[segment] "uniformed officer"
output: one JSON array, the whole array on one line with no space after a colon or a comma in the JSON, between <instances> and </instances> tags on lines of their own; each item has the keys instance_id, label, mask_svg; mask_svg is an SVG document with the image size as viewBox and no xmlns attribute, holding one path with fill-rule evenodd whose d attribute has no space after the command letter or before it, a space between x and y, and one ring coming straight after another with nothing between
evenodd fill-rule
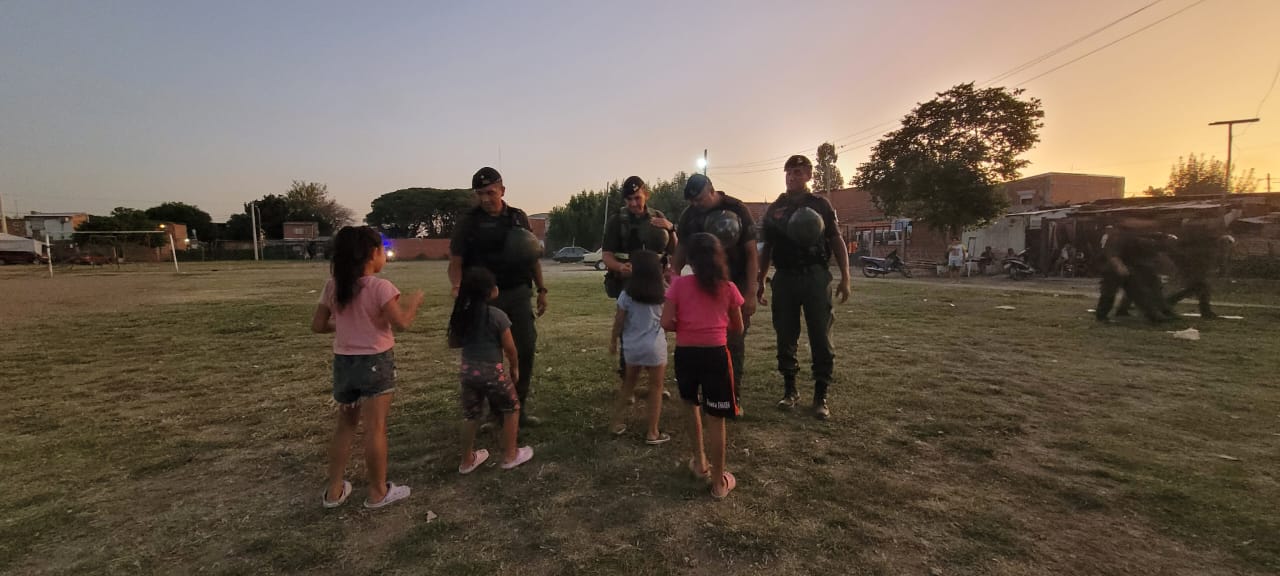
<instances>
[{"instance_id":1,"label":"uniformed officer","mask_svg":"<svg viewBox=\"0 0 1280 576\"><path fill-rule=\"evenodd\" d=\"M613 279L619 290L630 274L630 265L627 261L629 252L642 249L653 251L661 257L665 268L669 263L669 256L675 250L677 243L673 225L662 212L646 206L651 192L639 176L631 176L624 181L621 192L625 206L607 219L602 246L602 259L608 271L607 277ZM609 289L610 296L616 298L616 291Z\"/></svg>"},{"instance_id":2,"label":"uniformed officer","mask_svg":"<svg viewBox=\"0 0 1280 576\"><path fill-rule=\"evenodd\" d=\"M1201 318L1209 319L1217 317L1210 305L1211 290L1208 278L1216 266L1219 253L1219 242L1225 231L1218 220L1213 218L1185 219L1176 244L1170 253L1182 283L1182 288L1168 297L1167 303L1171 308L1184 298L1192 295L1197 296Z\"/></svg>"},{"instance_id":3,"label":"uniformed officer","mask_svg":"<svg viewBox=\"0 0 1280 576\"><path fill-rule=\"evenodd\" d=\"M647 206L651 191L639 176L630 176L623 183L621 190L624 206L607 220L602 244L602 262L606 265L605 288L609 298L617 298L631 274L629 255L632 251L647 250L657 253L661 259L665 277L671 274L669 257L677 247L677 241L673 223L660 211ZM619 363L618 373L621 378L625 372L624 354L618 353ZM663 390L664 397L670 397L669 391ZM626 344L624 340L620 345L625 348Z\"/></svg>"},{"instance_id":4,"label":"uniformed officer","mask_svg":"<svg viewBox=\"0 0 1280 576\"><path fill-rule=\"evenodd\" d=\"M677 233L681 240L671 260L673 270L677 273L683 270L687 260L685 240L700 232L709 232L718 237L725 249L730 278L746 298L741 310L744 327L742 333L729 333L727 345L730 353L736 393L740 393L744 372L745 334L757 304L754 298L759 265L753 219L748 209L741 201L715 189L709 178L701 174L694 174L686 183L684 194L689 206L680 217Z\"/></svg>"},{"instance_id":5,"label":"uniformed officer","mask_svg":"<svg viewBox=\"0 0 1280 576\"><path fill-rule=\"evenodd\" d=\"M521 407L521 426L536 426L541 420L531 415L526 401L530 391L537 337L534 309L531 305L531 285L536 286L536 316L544 315L547 307L547 292L539 259L535 257L523 260L510 258L508 242L511 231L517 228L532 232L526 212L505 203L505 187L498 171L490 167L485 167L474 173L472 187L479 205L462 216L451 239L448 273L452 286L452 294L456 298L464 269L473 266L482 266L494 274L500 294L492 304L506 313L511 321L511 333L517 349L519 362L519 378L515 385Z\"/></svg>"},{"instance_id":6,"label":"uniformed officer","mask_svg":"<svg viewBox=\"0 0 1280 576\"><path fill-rule=\"evenodd\" d=\"M826 394L832 379L835 353L830 338L834 318L830 288L832 276L828 267L833 256L840 268L841 279L835 290L842 304L848 299L850 282L847 248L839 230L836 214L827 200L809 193L808 184L812 177L812 165L807 157L795 154L784 164L786 189L768 208L762 222L763 243L757 280L757 298L760 304L768 305L764 292L765 279L772 261L776 271L772 279L772 319L777 337L778 369L784 379L784 395L778 406L791 409L800 399L795 382L799 367L796 357L800 327L800 317L803 312L810 343L813 376L815 380L813 411L818 419L827 419L830 413L826 403Z\"/></svg>"},{"instance_id":7,"label":"uniformed officer","mask_svg":"<svg viewBox=\"0 0 1280 576\"><path fill-rule=\"evenodd\" d=\"M1116 315L1127 315L1129 302L1136 304L1150 322L1157 323L1173 315L1163 299L1159 277L1156 270L1159 253L1165 248L1165 235L1141 229L1147 226L1129 221L1125 226L1108 232L1105 247L1099 299L1095 309L1096 319L1101 322L1109 322L1108 316L1120 289L1124 289L1124 295Z\"/></svg>"}]
</instances>

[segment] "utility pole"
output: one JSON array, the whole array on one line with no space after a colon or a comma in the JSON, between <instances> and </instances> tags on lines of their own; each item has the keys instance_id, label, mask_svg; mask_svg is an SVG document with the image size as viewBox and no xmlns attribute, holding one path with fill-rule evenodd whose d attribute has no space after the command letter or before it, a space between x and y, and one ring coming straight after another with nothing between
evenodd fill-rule
<instances>
[{"instance_id":1,"label":"utility pole","mask_svg":"<svg viewBox=\"0 0 1280 576\"><path fill-rule=\"evenodd\" d=\"M259 260L258 241L258 223L256 215L257 212L256 207L256 202L251 202L249 208L251 219L251 224L252 228L251 232L253 237L253 252L254 250L255 261Z\"/></svg>"},{"instance_id":2,"label":"utility pole","mask_svg":"<svg viewBox=\"0 0 1280 576\"><path fill-rule=\"evenodd\" d=\"M1224 125L1228 125L1228 146L1226 164L1226 177L1224 197L1231 193L1231 165L1233 141L1233 125L1243 123L1255 123L1261 120L1258 118L1211 122L1209 126Z\"/></svg>"},{"instance_id":3,"label":"utility pole","mask_svg":"<svg viewBox=\"0 0 1280 576\"><path fill-rule=\"evenodd\" d=\"M7 217L3 209L3 199L0 195L0 233L8 234L7 225Z\"/></svg>"}]
</instances>

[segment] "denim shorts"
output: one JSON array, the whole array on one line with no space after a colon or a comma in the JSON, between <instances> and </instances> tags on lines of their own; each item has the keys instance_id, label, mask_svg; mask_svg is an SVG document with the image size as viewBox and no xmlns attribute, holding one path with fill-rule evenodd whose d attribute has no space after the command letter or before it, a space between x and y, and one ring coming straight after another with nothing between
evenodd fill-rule
<instances>
[{"instance_id":1,"label":"denim shorts","mask_svg":"<svg viewBox=\"0 0 1280 576\"><path fill-rule=\"evenodd\" d=\"M335 354L333 366L333 397L336 402L345 405L354 404L366 399L395 391L396 371L393 351L389 350L381 353L369 355L347 355Z\"/></svg>"}]
</instances>

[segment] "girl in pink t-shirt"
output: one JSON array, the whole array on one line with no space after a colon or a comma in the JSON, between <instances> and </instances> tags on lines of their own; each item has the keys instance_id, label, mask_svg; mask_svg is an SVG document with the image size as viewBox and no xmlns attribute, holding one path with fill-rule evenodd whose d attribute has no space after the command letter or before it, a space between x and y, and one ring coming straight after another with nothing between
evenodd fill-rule
<instances>
[{"instance_id":1,"label":"girl in pink t-shirt","mask_svg":"<svg viewBox=\"0 0 1280 576\"><path fill-rule=\"evenodd\" d=\"M707 233L697 233L689 240L688 257L694 274L676 278L667 291L661 322L663 329L676 332L675 371L681 398L691 404L693 449L689 467L694 474L710 480L712 497L723 498L736 486L736 478L725 469L726 455L725 418L734 418L738 413L735 388L737 380L726 344L728 332L739 333L744 329L741 309L744 299L729 278L724 250L716 237ZM708 416L706 431L710 446L704 450L702 412Z\"/></svg>"},{"instance_id":2,"label":"girl in pink t-shirt","mask_svg":"<svg viewBox=\"0 0 1280 576\"><path fill-rule=\"evenodd\" d=\"M326 284L313 317L312 330L318 333L334 332L333 397L339 406L336 430L328 451L329 474L322 502L324 508L334 508L344 503L352 491L351 483L344 479L345 468L350 455L351 444L361 419L365 422L364 450L369 484L365 508L379 508L408 497L411 488L386 481L387 454L386 421L395 387L394 340L392 329L403 330L411 325L424 296L421 291L412 292L401 307L399 290L390 282L376 276L386 263L381 235L371 227L343 227L335 236L331 266L332 276Z\"/></svg>"}]
</instances>

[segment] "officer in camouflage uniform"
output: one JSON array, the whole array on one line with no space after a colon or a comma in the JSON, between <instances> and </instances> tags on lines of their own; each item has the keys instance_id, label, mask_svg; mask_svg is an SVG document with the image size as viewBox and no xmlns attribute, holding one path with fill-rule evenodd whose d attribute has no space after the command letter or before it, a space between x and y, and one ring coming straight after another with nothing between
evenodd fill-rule
<instances>
[{"instance_id":1,"label":"officer in camouflage uniform","mask_svg":"<svg viewBox=\"0 0 1280 576\"><path fill-rule=\"evenodd\" d=\"M745 335L757 304L754 297L759 264L753 218L744 203L717 190L705 175L695 174L688 179L684 191L685 198L690 204L681 216L677 230L680 238L687 239L700 232L709 232L718 237L724 248L731 281L735 283L745 300L741 310L744 328L740 333L728 335L727 346L730 353L735 386L734 390L740 394L744 373ZM685 243L681 242L672 258L672 268L677 274L682 271L687 261Z\"/></svg>"},{"instance_id":2,"label":"officer in camouflage uniform","mask_svg":"<svg viewBox=\"0 0 1280 576\"><path fill-rule=\"evenodd\" d=\"M647 250L657 253L665 270L664 275L669 276L672 272L669 267L669 257L677 247L677 240L673 225L661 211L647 207L650 191L639 176L630 176L624 182L621 189L624 206L607 220L602 245L602 260L606 267L605 284L607 296L616 299L631 274L629 255L632 251ZM620 351L618 371L620 378L625 374L625 356ZM670 392L664 389L663 397L670 397ZM624 340L619 346L625 348Z\"/></svg>"},{"instance_id":3,"label":"officer in camouflage uniform","mask_svg":"<svg viewBox=\"0 0 1280 576\"><path fill-rule=\"evenodd\" d=\"M646 206L651 192L639 176L631 176L624 181L621 191L625 206L607 219L602 246L602 259L608 271L606 275L621 286L630 275L631 267L627 261L629 252L644 249L658 253L665 267L669 264L668 256L675 250L677 242L674 232L674 226L662 212Z\"/></svg>"},{"instance_id":4,"label":"officer in camouflage uniform","mask_svg":"<svg viewBox=\"0 0 1280 576\"><path fill-rule=\"evenodd\" d=\"M1169 318L1173 314L1162 298L1162 289L1157 271L1158 254L1167 248L1166 235L1134 228L1144 225L1130 221L1124 226L1108 232L1104 252L1104 258L1099 299L1095 309L1096 319L1100 322L1110 322L1108 317L1118 292L1123 289L1125 293L1117 310L1117 316L1126 316L1130 301L1137 305L1149 321L1157 323Z\"/></svg>"},{"instance_id":5,"label":"officer in camouflage uniform","mask_svg":"<svg viewBox=\"0 0 1280 576\"><path fill-rule=\"evenodd\" d=\"M1196 220L1184 220L1179 238L1170 254L1182 283L1182 289L1169 296L1166 303L1171 308L1184 298L1194 295L1198 297L1199 311L1202 318L1211 319L1216 317L1210 306L1211 290L1208 279L1215 267L1220 252L1219 245L1224 233L1220 221L1214 218L1203 218Z\"/></svg>"},{"instance_id":6,"label":"officer in camouflage uniform","mask_svg":"<svg viewBox=\"0 0 1280 576\"><path fill-rule=\"evenodd\" d=\"M516 227L531 231L526 213L505 203L505 187L498 171L488 166L476 172L472 180L472 188L478 198L478 206L464 214L456 226L451 240L448 273L452 286L452 295L456 298L464 269L474 266L484 267L494 274L500 294L492 304L506 313L511 322L511 331L518 354L519 374L516 389L521 406L521 426L536 426L542 420L530 414L526 401L530 391L537 337L534 309L531 305L531 284L536 286L536 316L544 315L547 307L547 292L539 259L517 263L508 257L508 233Z\"/></svg>"},{"instance_id":7,"label":"officer in camouflage uniform","mask_svg":"<svg viewBox=\"0 0 1280 576\"><path fill-rule=\"evenodd\" d=\"M831 340L831 328L834 321L830 288L832 277L828 266L833 255L841 271L841 279L835 290L842 304L847 300L850 288L849 264L846 245L839 231L836 215L828 201L809 192L808 184L812 177L812 166L807 156L795 155L785 163L786 189L768 208L762 222L763 243L757 280L757 298L760 304L767 305L764 293L765 278L772 262L776 269L772 282L772 319L777 337L778 369L784 380L784 395L778 406L791 409L800 399L795 382L799 367L796 357L802 312L808 330L814 383L813 414L820 419L827 419L830 413L826 403L826 394L832 379L835 355ZM821 217L821 235L812 242L803 245L795 239L805 237L791 226L796 213L808 207Z\"/></svg>"}]
</instances>

